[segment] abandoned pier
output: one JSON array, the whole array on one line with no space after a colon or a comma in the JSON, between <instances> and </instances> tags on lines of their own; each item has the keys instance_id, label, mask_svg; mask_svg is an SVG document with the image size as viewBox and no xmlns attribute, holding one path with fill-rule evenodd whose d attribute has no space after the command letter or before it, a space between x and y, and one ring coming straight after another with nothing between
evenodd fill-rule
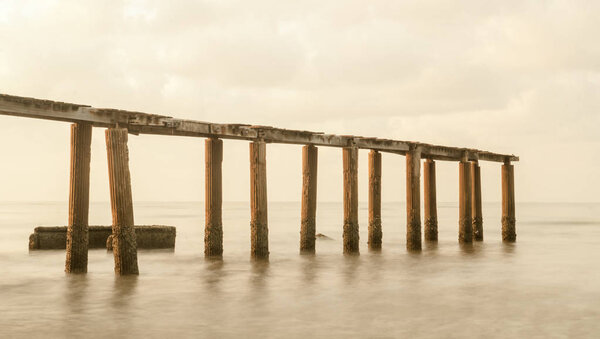
<instances>
[{"instance_id":1,"label":"abandoned pier","mask_svg":"<svg viewBox=\"0 0 600 339\"><path fill-rule=\"evenodd\" d=\"M406 246L409 251L421 251L422 237L427 241L437 241L438 231L436 199L436 161L456 161L459 166L459 242L466 243L483 240L483 223L479 161L502 162L502 240L511 242L516 240L515 219L514 169L511 162L520 160L517 156L465 148L451 147L404 141L343 135L337 135L241 124L220 124L178 119L167 116L103 108L0 94L0 114L5 115L71 122L70 188L65 271L75 273L87 272L89 233L88 223L91 139L93 127L105 128L112 216L112 244L114 256L115 273L121 275L138 274L137 251L127 142L129 134L148 134L205 138L205 214L205 256L221 256L223 252L222 195L223 138L250 141L250 197L251 211L250 222L251 256L256 259L269 258L268 231L266 157L266 144L271 143L302 144L302 200L300 230L300 252L315 253L317 191L318 146L341 148L343 157L343 253L357 254L359 249L358 200L358 149L369 149L369 210L368 243L370 249L382 248L381 194L381 151L406 157ZM424 237L421 230L420 184L421 164L423 164L424 186Z\"/></svg>"}]
</instances>

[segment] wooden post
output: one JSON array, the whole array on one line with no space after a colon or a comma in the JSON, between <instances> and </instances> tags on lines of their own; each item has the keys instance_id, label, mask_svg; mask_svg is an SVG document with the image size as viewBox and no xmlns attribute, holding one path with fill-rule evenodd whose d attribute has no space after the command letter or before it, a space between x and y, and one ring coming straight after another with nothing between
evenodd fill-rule
<instances>
[{"instance_id":1,"label":"wooden post","mask_svg":"<svg viewBox=\"0 0 600 339\"><path fill-rule=\"evenodd\" d=\"M473 239L473 229L472 227L473 223L471 209L472 211L471 184L471 166L466 155L459 164L459 243L471 243Z\"/></svg>"},{"instance_id":2,"label":"wooden post","mask_svg":"<svg viewBox=\"0 0 600 339\"><path fill-rule=\"evenodd\" d=\"M436 171L435 162L431 159L427 159L424 163L424 170L423 168L424 177L424 237L426 241L438 241L438 228L437 209L436 186Z\"/></svg>"},{"instance_id":3,"label":"wooden post","mask_svg":"<svg viewBox=\"0 0 600 339\"><path fill-rule=\"evenodd\" d=\"M369 213L369 218L368 241L369 249L376 250L381 249L382 245L381 205L381 185L382 163L382 158L381 153L375 150L371 150L369 154L369 199L368 203Z\"/></svg>"},{"instance_id":4,"label":"wooden post","mask_svg":"<svg viewBox=\"0 0 600 339\"><path fill-rule=\"evenodd\" d=\"M421 232L420 209L420 174L421 152L419 148L412 147L406 154L406 195L407 219L406 248L409 250L421 250Z\"/></svg>"},{"instance_id":5,"label":"wooden post","mask_svg":"<svg viewBox=\"0 0 600 339\"><path fill-rule=\"evenodd\" d=\"M359 254L359 236L358 213L358 147L345 147L343 150L343 172L344 216L343 234L344 254Z\"/></svg>"},{"instance_id":6,"label":"wooden post","mask_svg":"<svg viewBox=\"0 0 600 339\"><path fill-rule=\"evenodd\" d=\"M134 229L134 221L128 150L127 142L128 140L128 132L126 128L110 128L106 130L106 141L108 158L109 178L111 199L112 219L112 239L115 269L115 273L119 275L139 274L137 258L137 247Z\"/></svg>"},{"instance_id":7,"label":"wooden post","mask_svg":"<svg viewBox=\"0 0 600 339\"><path fill-rule=\"evenodd\" d=\"M302 173L303 177L302 186L301 226L300 237L300 251L307 253L315 253L316 223L317 178L318 156L318 148L313 145L307 145L302 148Z\"/></svg>"},{"instance_id":8,"label":"wooden post","mask_svg":"<svg viewBox=\"0 0 600 339\"><path fill-rule=\"evenodd\" d=\"M516 221L515 214L514 181L514 166L510 164L510 160L507 159L502 167L502 235L503 241L512 242L516 241Z\"/></svg>"},{"instance_id":9,"label":"wooden post","mask_svg":"<svg viewBox=\"0 0 600 339\"><path fill-rule=\"evenodd\" d=\"M222 208L222 171L223 149L223 141L216 138L210 138L205 140L205 235L204 240L205 248L204 250L205 256L221 256L223 252Z\"/></svg>"},{"instance_id":10,"label":"wooden post","mask_svg":"<svg viewBox=\"0 0 600 339\"><path fill-rule=\"evenodd\" d=\"M473 239L477 241L483 241L483 225L482 206L481 183L480 167L477 160L471 163L471 174L472 180L471 184L472 192L472 219Z\"/></svg>"},{"instance_id":11,"label":"wooden post","mask_svg":"<svg viewBox=\"0 0 600 339\"><path fill-rule=\"evenodd\" d=\"M255 141L250 143L250 196L251 204L251 256L257 259L268 258L269 254L268 241L268 225L267 202L266 156L266 145L264 141Z\"/></svg>"},{"instance_id":12,"label":"wooden post","mask_svg":"<svg viewBox=\"0 0 600 339\"><path fill-rule=\"evenodd\" d=\"M92 132L92 125L87 123L76 123L71 125L71 145L70 168L69 211L69 216L67 232L65 273L86 273L88 260L88 235L89 190L90 174L91 142Z\"/></svg>"}]
</instances>

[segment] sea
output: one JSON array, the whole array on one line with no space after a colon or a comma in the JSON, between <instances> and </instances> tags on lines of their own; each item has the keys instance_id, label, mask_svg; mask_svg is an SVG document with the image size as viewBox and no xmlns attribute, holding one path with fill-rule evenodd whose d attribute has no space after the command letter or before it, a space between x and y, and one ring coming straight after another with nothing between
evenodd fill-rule
<instances>
[{"instance_id":1,"label":"sea","mask_svg":"<svg viewBox=\"0 0 600 339\"><path fill-rule=\"evenodd\" d=\"M89 250L88 274L70 275L64 273L65 250L28 250L28 238L36 225L67 225L67 204L63 202L0 203L0 338L471 338L600 338L600 203L517 203L517 243L501 242L501 207L499 203L484 203L484 241L468 245L458 244L458 207L456 203L439 203L439 242L423 244L422 252L412 254L405 249L406 215L404 203L384 203L382 207L383 247L381 251L369 251L367 244L367 204L360 205L360 256L344 256L342 252L342 206L341 202L319 203L317 209L317 231L332 239L318 238L316 255L300 255L299 250L300 202L269 202L269 235L270 257L268 261L253 261L250 257L250 211L248 202L226 202L223 207L224 253L222 260L205 259L203 254L204 206L203 202L134 202L136 225L162 224L178 227L175 250L138 250L140 276L115 277L112 253L102 249ZM90 207L90 225L111 225L110 204L93 202Z\"/></svg>"}]
</instances>

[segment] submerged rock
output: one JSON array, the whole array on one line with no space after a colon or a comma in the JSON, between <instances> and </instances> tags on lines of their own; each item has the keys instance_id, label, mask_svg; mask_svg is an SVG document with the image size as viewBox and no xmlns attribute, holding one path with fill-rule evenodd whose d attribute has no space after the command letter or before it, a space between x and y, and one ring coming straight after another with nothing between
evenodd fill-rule
<instances>
[{"instance_id":1,"label":"submerged rock","mask_svg":"<svg viewBox=\"0 0 600 339\"><path fill-rule=\"evenodd\" d=\"M316 239L325 240L333 240L333 238L327 236L321 233L319 233L315 235Z\"/></svg>"}]
</instances>

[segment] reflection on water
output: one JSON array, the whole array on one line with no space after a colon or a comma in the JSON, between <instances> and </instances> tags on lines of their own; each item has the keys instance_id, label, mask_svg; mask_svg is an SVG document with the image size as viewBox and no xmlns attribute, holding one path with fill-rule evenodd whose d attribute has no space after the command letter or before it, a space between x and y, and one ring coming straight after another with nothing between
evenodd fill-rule
<instances>
[{"instance_id":1,"label":"reflection on water","mask_svg":"<svg viewBox=\"0 0 600 339\"><path fill-rule=\"evenodd\" d=\"M318 272L317 273L318 267L318 262L315 257L315 254L303 254L301 258L302 280L300 280L304 283L303 287L306 288L313 284L316 276Z\"/></svg>"},{"instance_id":2,"label":"reflection on water","mask_svg":"<svg viewBox=\"0 0 600 339\"><path fill-rule=\"evenodd\" d=\"M460 249L462 254L465 256L471 256L476 254L476 243L460 243L458 245Z\"/></svg>"},{"instance_id":3,"label":"reflection on water","mask_svg":"<svg viewBox=\"0 0 600 339\"><path fill-rule=\"evenodd\" d=\"M222 258L211 257L213 258L204 258L205 262L207 265L203 275L200 276L203 280L207 288L216 293L221 289L219 287L221 282L225 276L224 266L224 262Z\"/></svg>"},{"instance_id":4,"label":"reflection on water","mask_svg":"<svg viewBox=\"0 0 600 339\"><path fill-rule=\"evenodd\" d=\"M108 310L113 316L112 322L115 327L115 332L120 333L127 333L131 328L135 327L135 319L137 311L136 307L133 304L135 300L135 295L138 277L134 276L125 276L123 277L115 277L113 284L112 293L110 297L110 306Z\"/></svg>"},{"instance_id":5,"label":"reflection on water","mask_svg":"<svg viewBox=\"0 0 600 339\"><path fill-rule=\"evenodd\" d=\"M356 272L360 269L361 264L361 260L360 256L356 255L345 255L343 263L343 269L342 273L343 281L348 287L352 287L356 281L357 276Z\"/></svg>"},{"instance_id":6,"label":"reflection on water","mask_svg":"<svg viewBox=\"0 0 600 339\"><path fill-rule=\"evenodd\" d=\"M60 323L61 331L66 334L71 332L78 335L82 334L82 325L87 320L85 315L86 311L85 306L87 302L86 298L88 293L88 280L86 275L81 274L65 275L65 287L63 293L63 299L65 303L65 307L62 308L63 314L63 318L69 320Z\"/></svg>"},{"instance_id":7,"label":"reflection on water","mask_svg":"<svg viewBox=\"0 0 600 339\"><path fill-rule=\"evenodd\" d=\"M385 338L408 337L482 337L495 338L518 337L596 337L600 330L600 274L594 270L600 257L599 205L519 205L518 243L501 243L500 205L485 205L485 241L461 245L457 243L457 209L448 207L439 209L440 227L439 242L424 242L422 252L405 252L404 206L397 204L383 205L384 240L382 250L368 251L366 212L361 215L361 255L345 257L342 253L341 204L319 204L317 229L334 240L317 239L317 254L298 254L299 203L272 203L270 211L270 257L268 261L249 260L248 210L246 204L224 204L224 257L205 259L203 255L203 220L197 203L181 204L138 204L135 217L139 223L176 225L178 234L176 251L139 251L140 277L114 277L111 253L101 250L90 250L88 275L63 274L65 251L27 251L27 239L35 224L61 224L65 218L66 204L0 205L0 310L0 337L134 337L153 338L176 337L302 337L364 337ZM102 219L108 206L95 204L91 210L90 223L107 224L111 221Z\"/></svg>"},{"instance_id":8,"label":"reflection on water","mask_svg":"<svg viewBox=\"0 0 600 339\"><path fill-rule=\"evenodd\" d=\"M436 252L438 248L438 242L436 241L424 241L423 244L423 248L425 253L428 254L436 253Z\"/></svg>"},{"instance_id":9,"label":"reflection on water","mask_svg":"<svg viewBox=\"0 0 600 339\"><path fill-rule=\"evenodd\" d=\"M133 297L135 293L135 289L137 285L138 277L136 276L124 276L122 277L115 277L112 292L111 303L111 307L116 311L123 312L127 312L130 308Z\"/></svg>"},{"instance_id":10,"label":"reflection on water","mask_svg":"<svg viewBox=\"0 0 600 339\"><path fill-rule=\"evenodd\" d=\"M71 275L65 275L66 284L66 288L64 290L64 299L66 303L66 309L68 310L68 314L72 314L74 315L83 313L84 310L83 307L85 303L85 297L87 293L88 285L88 279L86 275L80 274L75 274Z\"/></svg>"},{"instance_id":11,"label":"reflection on water","mask_svg":"<svg viewBox=\"0 0 600 339\"><path fill-rule=\"evenodd\" d=\"M252 295L262 299L265 296L260 292L264 292L266 283L267 283L269 274L269 261L265 259L258 260L253 260L250 262L251 270L250 281L250 285L255 293Z\"/></svg>"},{"instance_id":12,"label":"reflection on water","mask_svg":"<svg viewBox=\"0 0 600 339\"><path fill-rule=\"evenodd\" d=\"M501 249L502 247L502 251L505 257L509 258L513 256L515 254L516 248L517 248L515 243L503 243Z\"/></svg>"}]
</instances>

